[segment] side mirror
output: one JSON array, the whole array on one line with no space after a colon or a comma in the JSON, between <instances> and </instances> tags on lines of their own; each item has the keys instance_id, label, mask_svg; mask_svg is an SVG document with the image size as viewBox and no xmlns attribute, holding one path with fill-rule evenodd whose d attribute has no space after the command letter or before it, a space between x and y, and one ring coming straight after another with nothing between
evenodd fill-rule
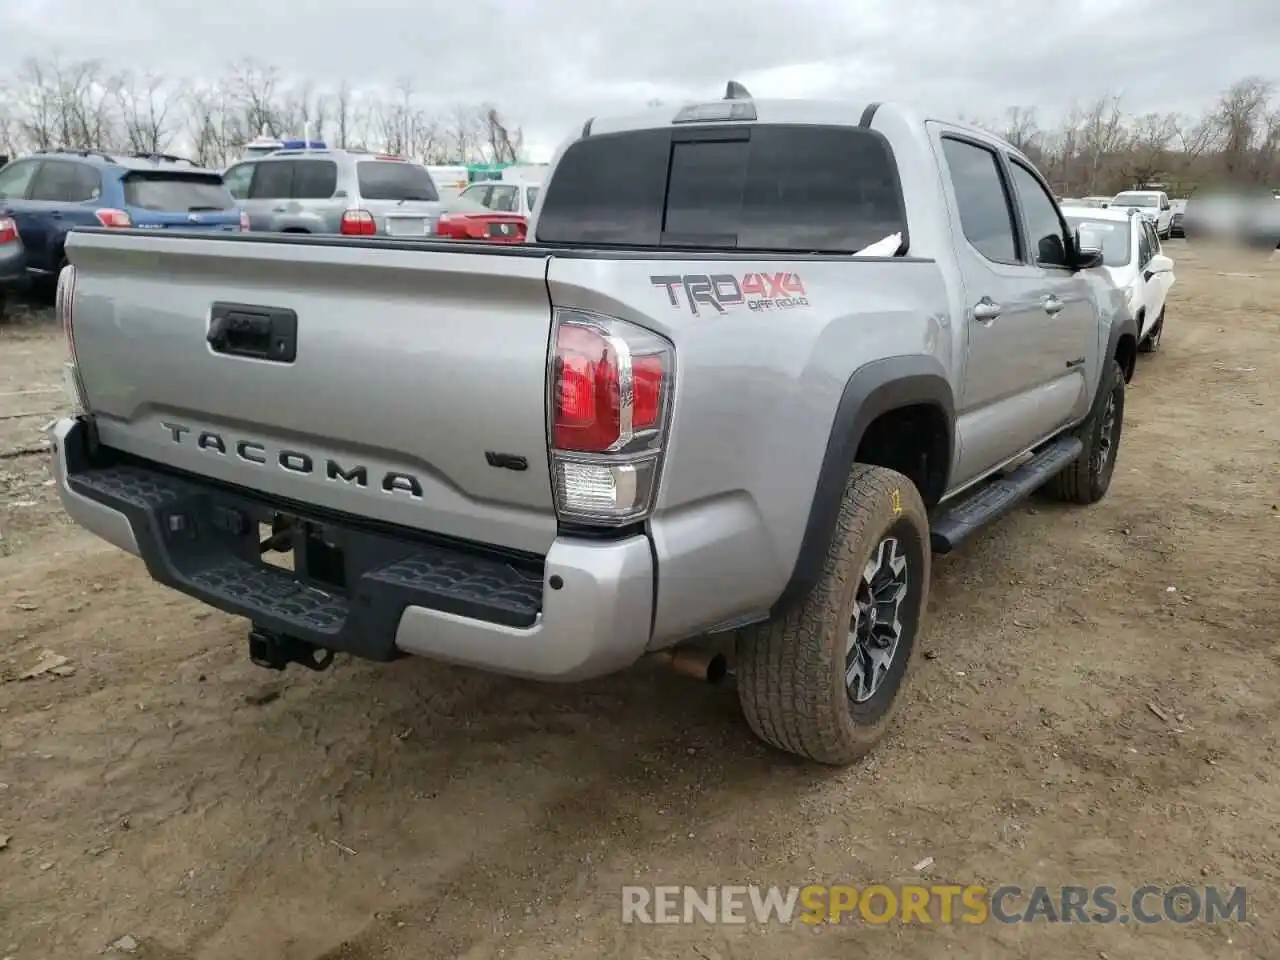
<instances>
[{"instance_id":1,"label":"side mirror","mask_svg":"<svg viewBox=\"0 0 1280 960\"><path fill-rule=\"evenodd\" d=\"M1174 267L1174 263L1172 259L1167 256L1160 254L1155 254L1148 263L1148 271L1153 274L1160 274L1173 272Z\"/></svg>"},{"instance_id":2,"label":"side mirror","mask_svg":"<svg viewBox=\"0 0 1280 960\"><path fill-rule=\"evenodd\" d=\"M1090 269L1102 266L1104 262L1104 254L1102 248L1092 245L1086 245L1082 242L1080 232L1078 228L1073 231L1074 265L1075 269Z\"/></svg>"}]
</instances>

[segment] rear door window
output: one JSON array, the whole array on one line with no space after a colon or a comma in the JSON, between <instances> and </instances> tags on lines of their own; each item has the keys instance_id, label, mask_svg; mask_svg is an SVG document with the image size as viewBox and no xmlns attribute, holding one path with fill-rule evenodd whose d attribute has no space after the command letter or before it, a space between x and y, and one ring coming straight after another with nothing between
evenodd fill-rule
<instances>
[{"instance_id":1,"label":"rear door window","mask_svg":"<svg viewBox=\"0 0 1280 960\"><path fill-rule=\"evenodd\" d=\"M123 182L125 202L127 206L155 211L184 212L225 210L235 207L234 200L218 175L201 176L146 172L129 174Z\"/></svg>"},{"instance_id":2,"label":"rear door window","mask_svg":"<svg viewBox=\"0 0 1280 960\"><path fill-rule=\"evenodd\" d=\"M261 161L256 164L248 194L250 199L286 199L291 198L294 162L290 161Z\"/></svg>"},{"instance_id":3,"label":"rear door window","mask_svg":"<svg viewBox=\"0 0 1280 960\"><path fill-rule=\"evenodd\" d=\"M292 162L294 166L291 196L295 199L330 199L337 189L337 165L331 160L299 160Z\"/></svg>"},{"instance_id":4,"label":"rear door window","mask_svg":"<svg viewBox=\"0 0 1280 960\"><path fill-rule=\"evenodd\" d=\"M97 168L88 164L57 160L45 160L32 184L31 199L40 201L74 203L84 202L96 198L101 193L101 175Z\"/></svg>"},{"instance_id":5,"label":"rear door window","mask_svg":"<svg viewBox=\"0 0 1280 960\"><path fill-rule=\"evenodd\" d=\"M1149 233L1143 223L1139 223L1137 227L1139 235L1139 252L1138 267L1145 269L1153 254Z\"/></svg>"},{"instance_id":6,"label":"rear door window","mask_svg":"<svg viewBox=\"0 0 1280 960\"><path fill-rule=\"evenodd\" d=\"M942 140L942 149L952 184L962 231L969 244L988 260L1006 263L1019 263L1018 241L1012 205L996 153L992 150L966 140L945 136Z\"/></svg>"},{"instance_id":7,"label":"rear door window","mask_svg":"<svg viewBox=\"0 0 1280 960\"><path fill-rule=\"evenodd\" d=\"M416 164L399 161L362 161L356 164L359 193L362 197L369 200L408 201L437 201L439 197L431 177L425 168Z\"/></svg>"},{"instance_id":8,"label":"rear door window","mask_svg":"<svg viewBox=\"0 0 1280 960\"><path fill-rule=\"evenodd\" d=\"M735 125L731 126L649 130L591 136L568 147L545 190L536 239L543 242L638 247L746 249L777 252L853 253L896 232L905 235L906 227L895 162L887 142L876 133L856 128L800 125Z\"/></svg>"}]
</instances>

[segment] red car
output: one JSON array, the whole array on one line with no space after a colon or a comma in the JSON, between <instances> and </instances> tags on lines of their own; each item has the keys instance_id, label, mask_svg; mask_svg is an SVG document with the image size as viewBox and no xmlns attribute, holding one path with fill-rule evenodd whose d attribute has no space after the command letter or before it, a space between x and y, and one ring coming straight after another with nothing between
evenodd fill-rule
<instances>
[{"instance_id":1,"label":"red car","mask_svg":"<svg viewBox=\"0 0 1280 960\"><path fill-rule=\"evenodd\" d=\"M444 202L444 211L435 225L436 235L443 238L466 240L479 240L503 243L522 243L526 240L527 224L526 218L518 214L495 212L463 197Z\"/></svg>"}]
</instances>

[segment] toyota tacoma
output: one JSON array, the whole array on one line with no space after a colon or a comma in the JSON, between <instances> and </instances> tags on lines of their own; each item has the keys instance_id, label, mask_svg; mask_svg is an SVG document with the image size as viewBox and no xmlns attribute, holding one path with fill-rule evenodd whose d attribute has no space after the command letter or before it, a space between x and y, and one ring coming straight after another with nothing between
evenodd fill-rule
<instances>
[{"instance_id":1,"label":"toyota tacoma","mask_svg":"<svg viewBox=\"0 0 1280 960\"><path fill-rule=\"evenodd\" d=\"M82 526L142 559L154 580L249 621L250 656L260 665L326 667L336 651L382 662L412 654L523 677L564 682L618 671L645 656L732 634L737 688L749 726L769 744L820 762L843 765L866 753L883 733L920 637L932 562L1042 485L1079 505L1100 500L1112 480L1136 346L1135 323L1101 268L1101 251L1082 246L1032 162L1000 138L893 105L757 100L733 83L720 101L589 121L558 149L525 244L86 228L72 233L57 300L70 351L65 378L78 410L53 428L57 485L67 512Z\"/></svg>"}]
</instances>

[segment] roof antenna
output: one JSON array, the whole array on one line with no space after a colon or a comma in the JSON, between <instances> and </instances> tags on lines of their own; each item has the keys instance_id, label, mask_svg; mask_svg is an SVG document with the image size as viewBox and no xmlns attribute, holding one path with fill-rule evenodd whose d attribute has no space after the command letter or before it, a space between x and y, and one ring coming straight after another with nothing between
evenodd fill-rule
<instances>
[{"instance_id":1,"label":"roof antenna","mask_svg":"<svg viewBox=\"0 0 1280 960\"><path fill-rule=\"evenodd\" d=\"M726 100L747 100L751 99L751 95L747 89L740 83L736 81L728 81L724 98Z\"/></svg>"}]
</instances>

